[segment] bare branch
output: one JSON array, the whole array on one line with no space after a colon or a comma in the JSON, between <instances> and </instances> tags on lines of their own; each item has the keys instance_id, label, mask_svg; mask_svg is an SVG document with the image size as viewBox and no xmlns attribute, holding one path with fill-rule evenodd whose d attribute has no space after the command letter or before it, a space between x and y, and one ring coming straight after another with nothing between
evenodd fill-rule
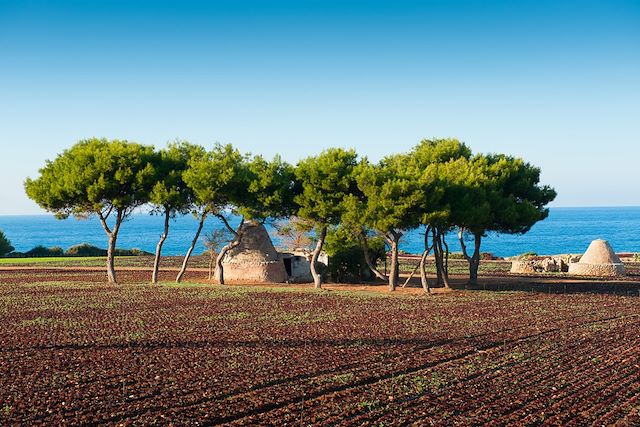
<instances>
[{"instance_id":1,"label":"bare branch","mask_svg":"<svg viewBox=\"0 0 640 427\"><path fill-rule=\"evenodd\" d=\"M214 216L215 216L221 220L226 227L233 235L237 237L238 236L238 232L231 227L228 221L225 216L219 213L214 214ZM241 221L240 227L242 225L244 221L244 217Z\"/></svg>"}]
</instances>

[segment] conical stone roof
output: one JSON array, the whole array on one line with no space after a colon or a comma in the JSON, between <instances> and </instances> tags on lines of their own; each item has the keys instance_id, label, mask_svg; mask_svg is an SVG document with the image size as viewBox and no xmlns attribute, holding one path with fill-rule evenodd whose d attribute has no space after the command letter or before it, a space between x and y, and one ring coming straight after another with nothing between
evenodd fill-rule
<instances>
[{"instance_id":1,"label":"conical stone roof","mask_svg":"<svg viewBox=\"0 0 640 427\"><path fill-rule=\"evenodd\" d=\"M245 221L238 233L243 235L239 245L227 252L224 262L241 263L254 263L274 261L278 260L279 256L264 225L260 223L252 221Z\"/></svg>"},{"instance_id":2,"label":"conical stone roof","mask_svg":"<svg viewBox=\"0 0 640 427\"><path fill-rule=\"evenodd\" d=\"M578 263L569 264L569 273L576 275L606 277L610 277L621 276L625 274L624 266L619 258L615 253L607 240L598 239L591 242L587 250Z\"/></svg>"},{"instance_id":3,"label":"conical stone roof","mask_svg":"<svg viewBox=\"0 0 640 427\"><path fill-rule=\"evenodd\" d=\"M591 242L587 250L581 258L579 263L586 264L620 264L621 262L620 258L614 252L607 240L599 239Z\"/></svg>"},{"instance_id":4,"label":"conical stone roof","mask_svg":"<svg viewBox=\"0 0 640 427\"><path fill-rule=\"evenodd\" d=\"M240 244L228 251L223 260L224 275L226 281L249 283L281 283L286 281L288 277L282 258L275 249L267 231L263 224L252 221L245 221L239 231L242 236Z\"/></svg>"}]
</instances>

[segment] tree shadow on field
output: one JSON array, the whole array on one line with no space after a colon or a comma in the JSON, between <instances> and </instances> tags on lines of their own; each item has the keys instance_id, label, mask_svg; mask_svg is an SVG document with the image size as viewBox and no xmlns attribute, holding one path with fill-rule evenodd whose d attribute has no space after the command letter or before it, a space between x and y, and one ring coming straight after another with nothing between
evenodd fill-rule
<instances>
[{"instance_id":1,"label":"tree shadow on field","mask_svg":"<svg viewBox=\"0 0 640 427\"><path fill-rule=\"evenodd\" d=\"M374 347L394 349L400 346L420 347L425 348L439 346L462 339L468 340L481 337L487 334L480 334L476 336L445 339L405 338L364 338L333 339L303 338L297 339L285 338L281 339L275 338L270 338L251 340L218 340L212 339L173 341L146 341L118 342L102 344L78 343L43 345L28 347L28 349L42 351L50 350L54 351L69 350L73 351L92 350L131 350L148 351L172 349L178 350L191 349L200 350L204 349L219 350L238 347L246 348L267 349L296 348L331 346L346 347ZM4 351L18 350L23 351L26 347L21 347L17 349L5 348Z\"/></svg>"}]
</instances>

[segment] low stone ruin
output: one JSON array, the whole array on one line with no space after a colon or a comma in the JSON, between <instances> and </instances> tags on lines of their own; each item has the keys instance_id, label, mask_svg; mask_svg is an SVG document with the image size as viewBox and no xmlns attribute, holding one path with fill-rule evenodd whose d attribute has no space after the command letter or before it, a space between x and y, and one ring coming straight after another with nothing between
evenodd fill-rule
<instances>
[{"instance_id":1,"label":"low stone ruin","mask_svg":"<svg viewBox=\"0 0 640 427\"><path fill-rule=\"evenodd\" d=\"M513 260L510 272L518 274L531 274L547 272L568 272L570 264L577 261L579 259L579 255L558 255L558 256L522 258Z\"/></svg>"},{"instance_id":2,"label":"low stone ruin","mask_svg":"<svg viewBox=\"0 0 640 427\"><path fill-rule=\"evenodd\" d=\"M302 248L300 248L293 250L280 252L288 277L288 282L293 283L305 283L312 282L313 278L310 270L312 254L310 250ZM325 268L328 264L328 256L323 250L318 257L316 265L323 264Z\"/></svg>"},{"instance_id":3,"label":"low stone ruin","mask_svg":"<svg viewBox=\"0 0 640 427\"><path fill-rule=\"evenodd\" d=\"M607 241L599 239L592 241L587 250L581 258L579 262L575 263L569 265L569 274L583 276L614 277L625 276L625 271L624 266L620 259L615 253Z\"/></svg>"},{"instance_id":4,"label":"low stone ruin","mask_svg":"<svg viewBox=\"0 0 640 427\"><path fill-rule=\"evenodd\" d=\"M530 274L564 272L570 275L602 277L617 277L625 275L624 265L606 240L594 240L583 255L529 256L516 257L512 261L511 273L520 274Z\"/></svg>"}]
</instances>

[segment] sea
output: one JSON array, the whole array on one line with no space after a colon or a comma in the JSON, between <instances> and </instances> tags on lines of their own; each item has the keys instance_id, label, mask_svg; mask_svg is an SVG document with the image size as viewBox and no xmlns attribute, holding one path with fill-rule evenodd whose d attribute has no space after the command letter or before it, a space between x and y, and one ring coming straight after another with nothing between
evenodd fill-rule
<instances>
[{"instance_id":1,"label":"sea","mask_svg":"<svg viewBox=\"0 0 640 427\"><path fill-rule=\"evenodd\" d=\"M535 224L527 234L515 235L490 233L482 241L482 251L505 257L531 252L546 254L583 253L592 240L600 238L608 240L616 252L640 252L640 207L578 207L564 208L551 208L548 218ZM59 246L65 249L80 243L87 243L106 249L107 238L97 218L57 220L53 215L0 215L0 226L17 251L24 252L38 245L49 247ZM163 217L147 213L135 213L122 225L117 244L118 248L136 248L153 253L163 227ZM193 238L199 222L191 214L172 219L169 234L163 249L164 255L181 255L186 252ZM423 228L406 232L401 241L400 249L408 253L421 253L423 249ZM224 225L216 218L208 218L205 224L203 235ZM460 251L457 234L453 233L446 238L451 252ZM267 228L276 247L280 242L272 223L267 223ZM205 249L201 236L194 253L203 253ZM233 216L230 222L235 227L239 222L239 218Z\"/></svg>"}]
</instances>

